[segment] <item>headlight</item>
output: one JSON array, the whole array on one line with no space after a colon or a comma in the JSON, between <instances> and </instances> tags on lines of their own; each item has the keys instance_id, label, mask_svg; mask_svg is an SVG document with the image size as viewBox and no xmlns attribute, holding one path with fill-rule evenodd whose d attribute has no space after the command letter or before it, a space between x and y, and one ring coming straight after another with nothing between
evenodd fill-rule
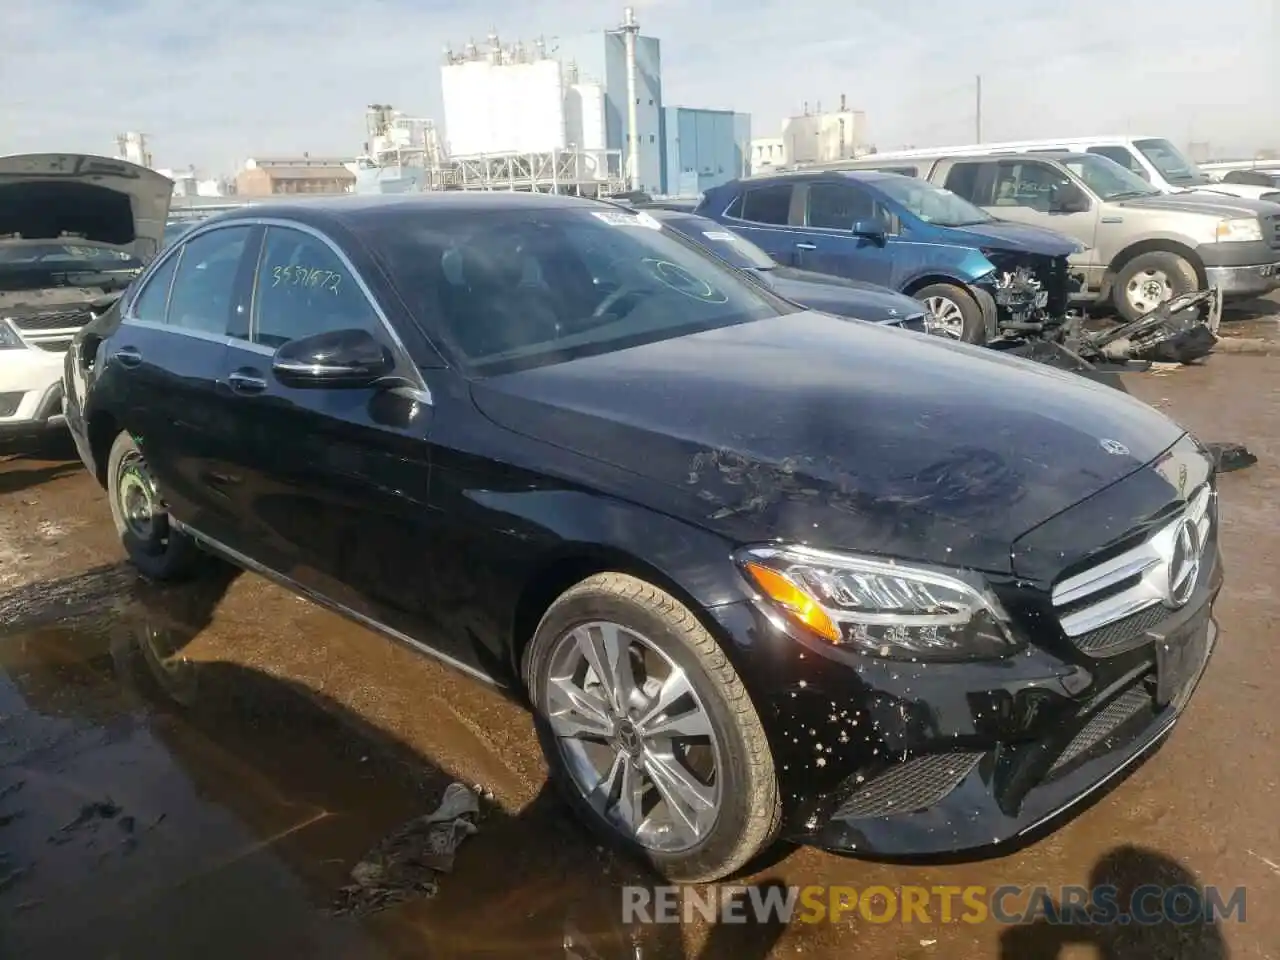
<instances>
[{"instance_id":1,"label":"headlight","mask_svg":"<svg viewBox=\"0 0 1280 960\"><path fill-rule=\"evenodd\" d=\"M1220 221L1217 225L1215 235L1217 242L1250 242L1263 240L1260 223L1256 218L1241 218Z\"/></svg>"},{"instance_id":2,"label":"headlight","mask_svg":"<svg viewBox=\"0 0 1280 960\"><path fill-rule=\"evenodd\" d=\"M751 584L788 617L830 643L888 659L933 660L963 660L1004 657L1021 646L1010 633L1008 615L982 579L960 571L947 571L825 552L802 547L756 547L741 551L735 558Z\"/></svg>"},{"instance_id":3,"label":"headlight","mask_svg":"<svg viewBox=\"0 0 1280 960\"><path fill-rule=\"evenodd\" d=\"M7 320L0 318L0 350L7 349L25 349L25 345L17 335L11 324Z\"/></svg>"}]
</instances>

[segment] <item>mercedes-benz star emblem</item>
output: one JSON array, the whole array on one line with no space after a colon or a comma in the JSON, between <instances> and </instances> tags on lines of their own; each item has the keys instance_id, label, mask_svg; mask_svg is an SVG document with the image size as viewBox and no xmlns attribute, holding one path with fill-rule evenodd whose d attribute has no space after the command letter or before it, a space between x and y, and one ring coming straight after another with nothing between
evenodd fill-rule
<instances>
[{"instance_id":1,"label":"mercedes-benz star emblem","mask_svg":"<svg viewBox=\"0 0 1280 960\"><path fill-rule=\"evenodd\" d=\"M1130 451L1128 447L1118 441L1107 438L1099 439L1099 443L1103 450L1109 454L1120 456L1128 455Z\"/></svg>"},{"instance_id":2,"label":"mercedes-benz star emblem","mask_svg":"<svg viewBox=\"0 0 1280 960\"><path fill-rule=\"evenodd\" d=\"M1189 601L1198 581L1201 562L1202 545L1197 525L1190 520L1184 518L1175 530L1173 552L1168 565L1168 590L1166 604L1175 609L1182 607Z\"/></svg>"}]
</instances>

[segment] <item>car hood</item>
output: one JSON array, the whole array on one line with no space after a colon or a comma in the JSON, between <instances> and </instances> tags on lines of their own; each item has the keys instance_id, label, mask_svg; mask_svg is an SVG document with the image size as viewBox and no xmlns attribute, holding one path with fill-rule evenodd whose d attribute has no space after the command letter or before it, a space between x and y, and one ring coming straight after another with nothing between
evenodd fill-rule
<instances>
[{"instance_id":1,"label":"car hood","mask_svg":"<svg viewBox=\"0 0 1280 960\"><path fill-rule=\"evenodd\" d=\"M1265 197L1271 202L1270 197L1277 195L1280 187L1255 184L1225 183L1214 183L1192 188L1197 194L1206 193L1222 197L1261 200Z\"/></svg>"},{"instance_id":2,"label":"car hood","mask_svg":"<svg viewBox=\"0 0 1280 960\"><path fill-rule=\"evenodd\" d=\"M803 306L877 323L896 322L910 316L921 315L926 311L923 304L905 295L879 285L785 267L753 271L777 294Z\"/></svg>"},{"instance_id":3,"label":"car hood","mask_svg":"<svg viewBox=\"0 0 1280 960\"><path fill-rule=\"evenodd\" d=\"M1269 202L1211 192L1197 188L1194 192L1170 194L1159 194L1119 201L1120 206L1141 209L1153 209L1205 214L1209 216L1228 218L1250 217L1277 213L1276 205Z\"/></svg>"},{"instance_id":4,"label":"car hood","mask_svg":"<svg viewBox=\"0 0 1280 960\"><path fill-rule=\"evenodd\" d=\"M739 543L776 539L1000 572L1010 570L1010 546L1021 534L1150 462L1182 435L1181 429L1146 404L1081 377L954 342L805 311L476 381L471 396L487 418L512 431L616 467L604 491L714 530Z\"/></svg>"},{"instance_id":5,"label":"car hood","mask_svg":"<svg viewBox=\"0 0 1280 960\"><path fill-rule=\"evenodd\" d=\"M955 243L965 242L962 238L967 237L974 246L991 248L1014 252L1038 254L1055 257L1068 256L1080 250L1080 243L1054 230L1009 221L998 220L991 222L952 228Z\"/></svg>"},{"instance_id":6,"label":"car hood","mask_svg":"<svg viewBox=\"0 0 1280 960\"><path fill-rule=\"evenodd\" d=\"M54 239L64 236L75 236L126 251L146 263L160 250L174 182L155 171L121 160L81 154L31 154L0 157L0 235L17 235L24 239Z\"/></svg>"}]
</instances>

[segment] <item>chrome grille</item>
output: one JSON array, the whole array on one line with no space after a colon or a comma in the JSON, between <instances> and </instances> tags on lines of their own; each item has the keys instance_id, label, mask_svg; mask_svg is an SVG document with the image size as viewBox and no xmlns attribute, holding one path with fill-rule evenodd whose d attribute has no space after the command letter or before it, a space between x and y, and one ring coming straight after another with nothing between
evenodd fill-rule
<instances>
[{"instance_id":1,"label":"chrome grille","mask_svg":"<svg viewBox=\"0 0 1280 960\"><path fill-rule=\"evenodd\" d=\"M65 352L77 332L94 317L90 308L84 306L8 317L10 323L18 335L27 346L50 352Z\"/></svg>"},{"instance_id":2,"label":"chrome grille","mask_svg":"<svg viewBox=\"0 0 1280 960\"><path fill-rule=\"evenodd\" d=\"M31 331L56 331L70 328L78 329L92 318L92 312L87 308L81 307L72 309L42 312L37 314L10 316L11 321L20 333Z\"/></svg>"},{"instance_id":3,"label":"chrome grille","mask_svg":"<svg viewBox=\"0 0 1280 960\"><path fill-rule=\"evenodd\" d=\"M1270 244L1273 248L1280 248L1280 216L1270 216L1261 218L1261 227L1264 238L1268 240Z\"/></svg>"},{"instance_id":4,"label":"chrome grille","mask_svg":"<svg viewBox=\"0 0 1280 960\"><path fill-rule=\"evenodd\" d=\"M1190 499L1184 511L1138 545L1062 581L1052 589L1052 602L1064 632L1083 651L1093 656L1108 655L1129 644L1132 637L1105 628L1129 618L1138 629L1129 633L1139 636L1154 624L1135 616L1160 604L1176 607L1171 591L1191 591L1200 568L1198 553L1193 565L1184 553L1185 543L1181 542L1183 520L1190 521L1201 551L1209 539L1213 514L1211 507L1215 492L1206 483Z\"/></svg>"}]
</instances>

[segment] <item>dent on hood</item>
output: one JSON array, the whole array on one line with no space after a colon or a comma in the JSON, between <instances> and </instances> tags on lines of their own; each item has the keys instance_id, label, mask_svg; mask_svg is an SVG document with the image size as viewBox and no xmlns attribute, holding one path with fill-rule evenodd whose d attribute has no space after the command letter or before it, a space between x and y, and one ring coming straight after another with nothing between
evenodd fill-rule
<instances>
[{"instance_id":1,"label":"dent on hood","mask_svg":"<svg viewBox=\"0 0 1280 960\"><path fill-rule=\"evenodd\" d=\"M784 537L828 540L822 521L809 517L804 505L834 511L854 521L835 534L840 541L853 534L863 546L923 538L939 532L939 517L963 527L1003 511L1024 498L1027 489L1024 474L994 451L972 446L955 448L912 473L892 476L873 484L843 468L833 457L789 456L775 462L754 458L729 448L705 449L691 458L685 482L708 507L707 519L714 521L750 516Z\"/></svg>"}]
</instances>

